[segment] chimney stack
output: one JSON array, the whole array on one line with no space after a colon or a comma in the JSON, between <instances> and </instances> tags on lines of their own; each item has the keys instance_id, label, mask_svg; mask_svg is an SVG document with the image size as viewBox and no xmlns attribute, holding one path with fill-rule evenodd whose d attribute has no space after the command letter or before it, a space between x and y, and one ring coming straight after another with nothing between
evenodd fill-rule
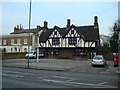
<instances>
[{"instance_id":1,"label":"chimney stack","mask_svg":"<svg viewBox=\"0 0 120 90\"><path fill-rule=\"evenodd\" d=\"M46 21L44 21L43 31L45 32L48 28L47 25L48 27L48 22Z\"/></svg>"},{"instance_id":2,"label":"chimney stack","mask_svg":"<svg viewBox=\"0 0 120 90\"><path fill-rule=\"evenodd\" d=\"M19 29L19 25L17 25L17 29Z\"/></svg>"},{"instance_id":3,"label":"chimney stack","mask_svg":"<svg viewBox=\"0 0 120 90\"><path fill-rule=\"evenodd\" d=\"M48 22L46 21L44 21L44 28L47 28Z\"/></svg>"},{"instance_id":4,"label":"chimney stack","mask_svg":"<svg viewBox=\"0 0 120 90\"><path fill-rule=\"evenodd\" d=\"M67 19L67 27L70 27L71 20L69 19Z\"/></svg>"},{"instance_id":5,"label":"chimney stack","mask_svg":"<svg viewBox=\"0 0 120 90\"><path fill-rule=\"evenodd\" d=\"M94 24L98 23L98 17L96 15L94 18Z\"/></svg>"},{"instance_id":6,"label":"chimney stack","mask_svg":"<svg viewBox=\"0 0 120 90\"><path fill-rule=\"evenodd\" d=\"M22 29L22 25L20 23L20 29Z\"/></svg>"},{"instance_id":7,"label":"chimney stack","mask_svg":"<svg viewBox=\"0 0 120 90\"><path fill-rule=\"evenodd\" d=\"M96 15L94 18L94 27L97 28L98 28L98 17Z\"/></svg>"}]
</instances>

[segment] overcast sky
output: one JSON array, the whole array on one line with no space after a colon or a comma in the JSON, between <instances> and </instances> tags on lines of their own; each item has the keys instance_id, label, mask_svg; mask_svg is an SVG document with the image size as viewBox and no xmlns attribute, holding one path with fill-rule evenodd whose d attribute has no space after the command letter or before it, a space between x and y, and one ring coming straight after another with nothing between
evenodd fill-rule
<instances>
[{"instance_id":1,"label":"overcast sky","mask_svg":"<svg viewBox=\"0 0 120 90\"><path fill-rule=\"evenodd\" d=\"M32 9L31 24L31 28L36 28L36 24L37 25L43 26L43 22L46 21L48 22L48 27L53 27L56 25L60 27L62 27L66 26L66 21L68 18L71 19L71 24L73 24L77 26L87 25L91 25L94 24L94 16L98 16L98 21L100 30L100 34L110 35L109 34L110 30L109 30L112 26L114 22L118 19L118 2L32 2ZM24 28L28 28L29 7L29 2L2 2L2 16L0 15L2 18L2 34L7 34L13 32L14 28L14 26L18 24L22 24Z\"/></svg>"}]
</instances>

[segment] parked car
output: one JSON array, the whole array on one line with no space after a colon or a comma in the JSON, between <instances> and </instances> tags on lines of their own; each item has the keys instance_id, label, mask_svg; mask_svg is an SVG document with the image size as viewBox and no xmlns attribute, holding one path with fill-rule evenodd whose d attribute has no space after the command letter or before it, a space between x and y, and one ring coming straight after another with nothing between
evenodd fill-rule
<instances>
[{"instance_id":1,"label":"parked car","mask_svg":"<svg viewBox=\"0 0 120 90\"><path fill-rule=\"evenodd\" d=\"M31 51L25 55L25 58L29 58L27 57L32 58L36 58L37 56L37 55L35 51Z\"/></svg>"},{"instance_id":2,"label":"parked car","mask_svg":"<svg viewBox=\"0 0 120 90\"><path fill-rule=\"evenodd\" d=\"M92 60L92 66L98 65L105 66L106 65L106 61L103 57L102 55L98 55L94 56L94 58Z\"/></svg>"}]
</instances>

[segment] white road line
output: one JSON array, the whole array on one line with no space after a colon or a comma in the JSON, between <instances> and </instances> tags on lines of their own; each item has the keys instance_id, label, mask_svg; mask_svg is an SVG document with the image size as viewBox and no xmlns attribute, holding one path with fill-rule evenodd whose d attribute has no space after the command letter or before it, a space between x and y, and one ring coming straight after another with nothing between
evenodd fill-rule
<instances>
[{"instance_id":1,"label":"white road line","mask_svg":"<svg viewBox=\"0 0 120 90\"><path fill-rule=\"evenodd\" d=\"M94 84L84 83L75 82L63 81L56 80L48 79L41 79L44 81L51 82L60 83L72 86L79 87L82 85L87 86L97 86L104 87L108 87L110 85L102 85L108 82L103 82L98 84ZM103 86L100 86L101 85Z\"/></svg>"},{"instance_id":2,"label":"white road line","mask_svg":"<svg viewBox=\"0 0 120 90\"><path fill-rule=\"evenodd\" d=\"M108 82L103 82L96 85L102 85Z\"/></svg>"},{"instance_id":3,"label":"white road line","mask_svg":"<svg viewBox=\"0 0 120 90\"><path fill-rule=\"evenodd\" d=\"M10 71L6 71L4 70L3 72L13 73L17 73L20 74L18 73L25 75L35 75L31 73L26 73L18 72Z\"/></svg>"},{"instance_id":4,"label":"white road line","mask_svg":"<svg viewBox=\"0 0 120 90\"><path fill-rule=\"evenodd\" d=\"M53 82L62 83L63 83L63 81L55 80L47 79L43 79L43 81Z\"/></svg>"},{"instance_id":5,"label":"white road line","mask_svg":"<svg viewBox=\"0 0 120 90\"><path fill-rule=\"evenodd\" d=\"M68 79L72 79L70 77L66 77L58 76L53 76L51 77L61 78Z\"/></svg>"},{"instance_id":6,"label":"white road line","mask_svg":"<svg viewBox=\"0 0 120 90\"><path fill-rule=\"evenodd\" d=\"M18 77L22 78L24 76L17 75L7 74L3 74L1 75L9 76L10 78L10 76L14 77Z\"/></svg>"}]
</instances>

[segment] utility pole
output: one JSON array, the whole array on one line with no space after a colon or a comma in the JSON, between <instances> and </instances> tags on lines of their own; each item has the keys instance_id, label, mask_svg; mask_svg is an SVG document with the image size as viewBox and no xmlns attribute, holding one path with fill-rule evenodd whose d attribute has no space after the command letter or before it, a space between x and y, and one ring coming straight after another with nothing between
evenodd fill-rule
<instances>
[{"instance_id":1,"label":"utility pole","mask_svg":"<svg viewBox=\"0 0 120 90\"><path fill-rule=\"evenodd\" d=\"M29 59L30 47L30 33L29 31L28 42L28 59L27 66L29 69ZM31 0L30 0L30 4L29 13L29 29L30 31L31 21Z\"/></svg>"}]
</instances>

